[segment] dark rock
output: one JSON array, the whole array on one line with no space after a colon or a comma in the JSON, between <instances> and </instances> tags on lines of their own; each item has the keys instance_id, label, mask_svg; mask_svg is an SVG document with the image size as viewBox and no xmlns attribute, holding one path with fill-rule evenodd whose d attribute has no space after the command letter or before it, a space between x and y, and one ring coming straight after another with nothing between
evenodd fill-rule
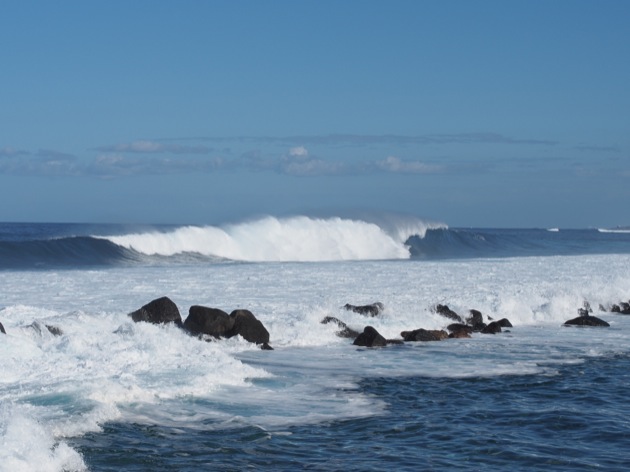
<instances>
[{"instance_id":1,"label":"dark rock","mask_svg":"<svg viewBox=\"0 0 630 472\"><path fill-rule=\"evenodd\" d=\"M6 334L5 328L3 326L1 322L0 325L0 333L5 334Z\"/></svg>"},{"instance_id":2,"label":"dark rock","mask_svg":"<svg viewBox=\"0 0 630 472\"><path fill-rule=\"evenodd\" d=\"M463 323L463 319L456 313L450 309L447 305L443 305L439 304L435 306L434 311L439 314L445 317L455 321L459 323Z\"/></svg>"},{"instance_id":3,"label":"dark rock","mask_svg":"<svg viewBox=\"0 0 630 472\"><path fill-rule=\"evenodd\" d=\"M510 321L506 318L502 318L501 320L496 321L496 323L498 323L501 328L509 328L513 327L513 326Z\"/></svg>"},{"instance_id":4,"label":"dark rock","mask_svg":"<svg viewBox=\"0 0 630 472\"><path fill-rule=\"evenodd\" d=\"M268 343L264 343L262 344L261 345L261 350L274 350Z\"/></svg>"},{"instance_id":5,"label":"dark rock","mask_svg":"<svg viewBox=\"0 0 630 472\"><path fill-rule=\"evenodd\" d=\"M386 341L387 345L404 345L404 341L403 340L393 339L387 339Z\"/></svg>"},{"instance_id":6,"label":"dark rock","mask_svg":"<svg viewBox=\"0 0 630 472\"><path fill-rule=\"evenodd\" d=\"M464 333L468 335L470 335L473 331L473 327L470 326L465 324L457 323L452 324L448 325L446 329L452 334L459 333Z\"/></svg>"},{"instance_id":7,"label":"dark rock","mask_svg":"<svg viewBox=\"0 0 630 472\"><path fill-rule=\"evenodd\" d=\"M589 316L589 312L585 309L584 308L580 308L576 311L578 312L578 316Z\"/></svg>"},{"instance_id":8,"label":"dark rock","mask_svg":"<svg viewBox=\"0 0 630 472\"><path fill-rule=\"evenodd\" d=\"M448 332L441 330L426 330L421 328L411 331L404 331L400 333L404 341L414 342L417 341L425 342L432 341L439 341L448 338Z\"/></svg>"},{"instance_id":9,"label":"dark rock","mask_svg":"<svg viewBox=\"0 0 630 472\"><path fill-rule=\"evenodd\" d=\"M325 324L333 323L337 324L340 329L336 333L337 336L344 338L356 338L360 333L350 328L342 321L335 317L327 316L320 323Z\"/></svg>"},{"instance_id":10,"label":"dark rock","mask_svg":"<svg viewBox=\"0 0 630 472\"><path fill-rule=\"evenodd\" d=\"M622 302L620 302L620 314L630 314L630 303Z\"/></svg>"},{"instance_id":11,"label":"dark rock","mask_svg":"<svg viewBox=\"0 0 630 472\"><path fill-rule=\"evenodd\" d=\"M621 309L619 305L615 304L613 304L610 310L610 312L616 313L620 313L621 311Z\"/></svg>"},{"instance_id":12,"label":"dark rock","mask_svg":"<svg viewBox=\"0 0 630 472\"><path fill-rule=\"evenodd\" d=\"M580 316L576 318L569 320L564 323L564 326L587 326L602 327L606 327L610 326L608 323L601 319L590 315L585 316Z\"/></svg>"},{"instance_id":13,"label":"dark rock","mask_svg":"<svg viewBox=\"0 0 630 472\"><path fill-rule=\"evenodd\" d=\"M500 323L498 321L494 321L490 323L485 327L485 328L481 330L481 333L486 334L493 334L500 333L502 330Z\"/></svg>"},{"instance_id":14,"label":"dark rock","mask_svg":"<svg viewBox=\"0 0 630 472\"><path fill-rule=\"evenodd\" d=\"M220 309L194 305L190 307L188 316L184 322L183 327L189 332L196 335L205 334L218 338L227 336L234 327L234 319L224 311Z\"/></svg>"},{"instance_id":15,"label":"dark rock","mask_svg":"<svg viewBox=\"0 0 630 472\"><path fill-rule=\"evenodd\" d=\"M462 330L460 331L455 331L449 334L448 337L451 338L471 338L471 334L467 332Z\"/></svg>"},{"instance_id":16,"label":"dark rock","mask_svg":"<svg viewBox=\"0 0 630 472\"><path fill-rule=\"evenodd\" d=\"M369 305L363 305L359 306L346 303L343 307L347 310L364 315L372 317L379 315L384 309L384 305L380 302L376 302Z\"/></svg>"},{"instance_id":17,"label":"dark rock","mask_svg":"<svg viewBox=\"0 0 630 472\"><path fill-rule=\"evenodd\" d=\"M466 318L466 323L471 326L479 325L484 323L482 313L479 311L474 309L470 309L472 310L469 310L470 316Z\"/></svg>"},{"instance_id":18,"label":"dark rock","mask_svg":"<svg viewBox=\"0 0 630 472\"><path fill-rule=\"evenodd\" d=\"M182 325L181 317L178 309L174 302L167 297L161 297L150 302L139 309L129 314L132 318L134 322L149 322L155 324L161 324L173 322L180 326Z\"/></svg>"},{"instance_id":19,"label":"dark rock","mask_svg":"<svg viewBox=\"0 0 630 472\"><path fill-rule=\"evenodd\" d=\"M385 338L374 328L371 326L366 326L361 334L354 340L353 345L359 346L372 347L379 347L386 346L387 342Z\"/></svg>"},{"instance_id":20,"label":"dark rock","mask_svg":"<svg viewBox=\"0 0 630 472\"><path fill-rule=\"evenodd\" d=\"M240 310L235 310L229 315L233 320L233 328L227 333L226 337L231 337L238 334L246 340L253 343L260 344L267 344L269 341L269 333L261 321L256 318L249 310L239 309Z\"/></svg>"}]
</instances>

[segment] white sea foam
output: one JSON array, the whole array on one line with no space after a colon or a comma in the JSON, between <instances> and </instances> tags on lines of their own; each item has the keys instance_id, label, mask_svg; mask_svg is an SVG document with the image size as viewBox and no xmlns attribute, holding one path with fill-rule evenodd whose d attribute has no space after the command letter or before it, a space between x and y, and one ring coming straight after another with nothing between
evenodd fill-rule
<instances>
[{"instance_id":1,"label":"white sea foam","mask_svg":"<svg viewBox=\"0 0 630 472\"><path fill-rule=\"evenodd\" d=\"M387 410L382 401L362 394L356 382L364 377L418 375L448 377L514 374L553 373L556 364L578 362L586 357L627 350L630 345L630 318L598 312L598 306L627 299L630 293L629 255L512 258L453 261L363 261L302 263L226 264L86 270L0 272L4 296L0 319L8 333L0 337L3 371L0 384L0 470L35 470L40 463L52 464L48 470L81 470L83 463L78 453L70 448L68 438L96 431L109 421L131 421L201 428L227 428L251 423L274 432L292 424L382 414ZM132 323L127 314L163 294L173 299L185 317L190 306L197 304L229 310L248 307L268 327L274 352L261 351L239 338L210 343L188 336L175 327ZM387 338L398 338L404 329L441 329L451 322L430 310L437 303L447 304L464 317L472 307L495 319L507 317L515 328L498 336L476 335L471 339L412 344L379 350L355 348L350 341L335 336L336 325L320 323L325 316L335 316L357 330L371 324ZM613 326L605 331L561 328L562 322L575 316L585 300ZM343 310L344 303L363 304L382 301L386 310L374 319ZM46 326L59 327L64 333L56 337Z\"/></svg>"},{"instance_id":2,"label":"white sea foam","mask_svg":"<svg viewBox=\"0 0 630 472\"><path fill-rule=\"evenodd\" d=\"M191 226L181 227L168 232L149 232L106 237L116 244L143 254L169 256L185 253L193 253L240 261L323 261L401 259L409 258L409 251L405 244L408 238L415 235L423 237L428 228L444 226L439 224L427 223L414 218L389 218L381 225L361 220L335 218L321 219L300 216L283 219L267 217L248 222L220 227L210 226Z\"/></svg>"}]
</instances>

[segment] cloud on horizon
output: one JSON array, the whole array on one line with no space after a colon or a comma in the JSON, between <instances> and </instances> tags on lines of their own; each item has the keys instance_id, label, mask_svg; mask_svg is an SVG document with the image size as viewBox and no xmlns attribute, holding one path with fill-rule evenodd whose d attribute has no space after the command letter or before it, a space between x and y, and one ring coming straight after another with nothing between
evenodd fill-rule
<instances>
[{"instance_id":1,"label":"cloud on horizon","mask_svg":"<svg viewBox=\"0 0 630 472\"><path fill-rule=\"evenodd\" d=\"M0 147L0 174L46 176L68 176L110 178L130 176L205 173L239 170L245 172L272 172L284 175L306 177L320 176L365 175L377 173L420 175L442 173L471 173L500 168L504 170L530 164L540 159L540 166L548 166L555 158L565 162L566 157L553 156L546 152L519 151L522 158L514 158L514 152L504 148L468 148L431 150L432 156L429 160L413 157L426 154L423 150L412 145L446 145L455 144L556 146L556 141L532 139L517 139L495 133L460 133L456 134L398 135L370 135L342 134L278 137L230 137L138 140L87 149L93 156L80 156L53 150L41 149L35 152L9 147ZM619 151L613 147L573 146L582 151ZM366 146L366 150L342 151L344 147L361 147ZM225 143L214 148L201 141Z\"/></svg>"}]
</instances>

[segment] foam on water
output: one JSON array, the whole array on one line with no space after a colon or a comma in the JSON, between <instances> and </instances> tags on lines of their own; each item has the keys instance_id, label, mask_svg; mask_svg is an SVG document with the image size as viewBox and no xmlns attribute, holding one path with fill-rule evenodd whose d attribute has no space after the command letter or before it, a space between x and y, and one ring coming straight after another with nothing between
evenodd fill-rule
<instances>
[{"instance_id":1,"label":"foam on water","mask_svg":"<svg viewBox=\"0 0 630 472\"><path fill-rule=\"evenodd\" d=\"M0 273L0 284L5 290L0 319L8 333L0 338L4 370L0 383L0 470L34 470L40 464L52 464L50 470L82 470L82 458L67 445L66 439L99 429L109 421L134 422L205 429L254 425L277 432L291 425L384 414L388 408L382 401L360 393L356 384L366 377L408 376L463 377L527 374L553 375L557 365L629 349L630 317L595 312L611 323L611 328L600 331L560 327L587 299L593 308L629 298L630 282L627 271L630 255L542 257L430 262L418 261L389 261L191 265L187 266L115 268L105 270L27 271ZM187 335L175 327L132 323L127 314L163 294L175 300L185 318L189 307L197 304L229 310L248 308L268 327L274 352L261 351L239 338L209 343ZM387 338L398 338L401 331L418 328L441 329L451 322L431 310L436 303L447 304L464 317L472 307L495 319L506 317L515 325L511 332L495 336L475 335L472 339L413 344L377 350L357 348L335 335L336 325L320 323L325 316L335 316L357 330L371 324ZM345 303L364 304L380 301L387 307L379 317L370 318L342 309ZM55 337L46 326L59 327L64 334Z\"/></svg>"}]
</instances>

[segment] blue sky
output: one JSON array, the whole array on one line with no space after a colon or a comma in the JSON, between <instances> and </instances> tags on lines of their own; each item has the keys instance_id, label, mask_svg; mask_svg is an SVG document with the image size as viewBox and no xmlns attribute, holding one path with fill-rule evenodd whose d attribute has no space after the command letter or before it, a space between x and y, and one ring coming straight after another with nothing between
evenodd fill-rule
<instances>
[{"instance_id":1,"label":"blue sky","mask_svg":"<svg viewBox=\"0 0 630 472\"><path fill-rule=\"evenodd\" d=\"M112 1L0 2L0 221L29 221L217 224L264 214L344 214L369 211L404 213L457 226L532 227L580 227L630 225L630 2L565 0L491 1Z\"/></svg>"}]
</instances>

